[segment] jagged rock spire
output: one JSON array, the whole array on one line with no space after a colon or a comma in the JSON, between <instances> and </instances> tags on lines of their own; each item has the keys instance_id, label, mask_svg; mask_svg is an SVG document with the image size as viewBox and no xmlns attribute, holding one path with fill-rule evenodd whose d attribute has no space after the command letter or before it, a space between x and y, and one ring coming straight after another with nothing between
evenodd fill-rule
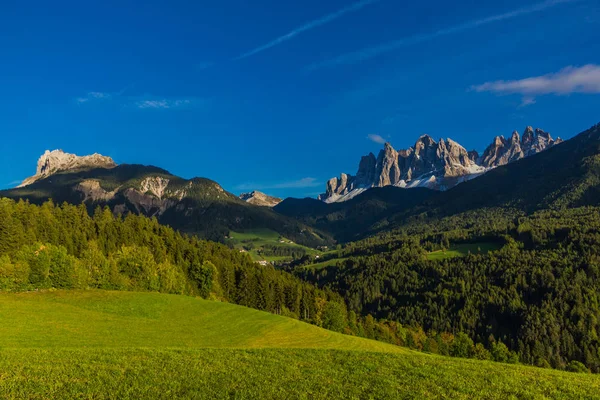
<instances>
[{"instance_id":1,"label":"jagged rock spire","mask_svg":"<svg viewBox=\"0 0 600 400\"><path fill-rule=\"evenodd\" d=\"M318 198L329 202L351 198L351 193L357 190L365 190L366 188L393 185L401 187L411 187L422 186L440 190L445 190L459 183L479 175L491 168L506 164L542 151L562 141L561 139L553 140L549 133L528 126L522 136L515 130L508 139L498 135L481 156L475 151L467 152L465 148L451 139L441 139L437 142L429 135L421 135L414 145L408 149L396 151L390 143L386 143L376 159L372 153L361 158L356 176L341 174L340 178L333 178L327 182L326 193Z\"/></svg>"}]
</instances>

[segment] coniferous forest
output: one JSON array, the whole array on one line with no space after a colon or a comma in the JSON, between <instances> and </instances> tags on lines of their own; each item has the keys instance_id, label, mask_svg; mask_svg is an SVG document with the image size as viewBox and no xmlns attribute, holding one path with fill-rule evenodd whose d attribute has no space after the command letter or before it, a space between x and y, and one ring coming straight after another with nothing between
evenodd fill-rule
<instances>
[{"instance_id":1,"label":"coniferous forest","mask_svg":"<svg viewBox=\"0 0 600 400\"><path fill-rule=\"evenodd\" d=\"M309 281L343 294L350 310L392 320L430 332L461 332L489 349L501 342L514 352L521 363L563 369L580 362L595 372L600 372L600 342L598 337L600 316L598 280L600 276L600 209L594 206L582 208L540 211L528 217L492 209L459 215L430 225L422 224L347 245L338 254L342 260L321 269L295 268L296 274ZM473 244L475 249L492 245L500 250L468 253L464 256L433 259L427 256L461 243Z\"/></svg>"},{"instance_id":2,"label":"coniferous forest","mask_svg":"<svg viewBox=\"0 0 600 400\"><path fill-rule=\"evenodd\" d=\"M465 227L447 231L447 226L458 226L453 218L431 226L419 225L419 232L397 231L342 246L335 255L342 260L321 269L297 266L286 271L256 264L246 255L223 245L180 234L150 218L129 214L125 217L116 216L107 208L98 208L91 217L84 206L55 205L50 201L40 206L5 199L0 202L0 288L5 291L90 288L160 292L199 296L242 305L298 319L336 331L397 344L432 353L565 369L582 368L599 371L600 361L598 333L600 316L597 283L600 266L600 214L597 208L587 207L558 212L546 211L527 217L509 218L489 209L489 217L497 222L490 227L478 213L471 221L468 213L460 217ZM432 261L426 256L456 243L495 243L498 250Z\"/></svg>"},{"instance_id":3,"label":"coniferous forest","mask_svg":"<svg viewBox=\"0 0 600 400\"><path fill-rule=\"evenodd\" d=\"M97 208L91 217L84 206L64 204L57 206L51 200L39 206L20 201L0 199L0 291L27 291L43 289L82 289L91 288L111 290L147 291L198 296L218 301L229 302L297 319L338 332L375 339L399 345L409 345L429 351L458 356L474 356L469 349L464 354L452 349L460 344L452 334L433 334L429 336L420 328L405 327L396 321L374 319L371 315L348 310L342 296L329 289L321 289L287 272L254 263L249 256L220 244L181 234L151 218L130 214L125 217L115 215L107 208ZM465 337L458 338L467 341L468 349L475 348L471 340Z\"/></svg>"}]
</instances>

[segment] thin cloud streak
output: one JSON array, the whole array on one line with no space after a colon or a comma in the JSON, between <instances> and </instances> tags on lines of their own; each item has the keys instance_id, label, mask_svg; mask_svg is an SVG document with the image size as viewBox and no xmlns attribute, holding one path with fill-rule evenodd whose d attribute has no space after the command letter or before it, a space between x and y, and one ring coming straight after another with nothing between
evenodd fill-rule
<instances>
[{"instance_id":1,"label":"thin cloud streak","mask_svg":"<svg viewBox=\"0 0 600 400\"><path fill-rule=\"evenodd\" d=\"M600 65L589 64L581 67L568 66L562 69L558 72L535 77L531 77L523 79L506 81L502 80L484 83L480 85L475 85L471 89L478 92L490 92L502 94L521 94L530 98L536 95L554 94L565 95L563 94L579 93L596 94L600 93Z\"/></svg>"},{"instance_id":2,"label":"thin cloud streak","mask_svg":"<svg viewBox=\"0 0 600 400\"><path fill-rule=\"evenodd\" d=\"M135 107L139 109L169 109L189 107L193 105L193 101L190 99L177 99L173 100L167 99L156 99L154 100L141 100L134 103Z\"/></svg>"},{"instance_id":3,"label":"thin cloud streak","mask_svg":"<svg viewBox=\"0 0 600 400\"><path fill-rule=\"evenodd\" d=\"M235 188L238 190L255 190L278 189L284 189L303 188L316 187L322 184L315 179L317 178L307 177L298 180L273 184L261 184L247 183L239 185Z\"/></svg>"},{"instance_id":4,"label":"thin cloud streak","mask_svg":"<svg viewBox=\"0 0 600 400\"><path fill-rule=\"evenodd\" d=\"M306 69L309 71L313 71L324 68L345 64L351 64L370 59L406 46L412 45L435 39L435 38L473 29L483 25L506 20L525 15L543 11L558 5L563 4L576 2L582 0L548 0L529 7L520 8L506 13L500 14L439 30L431 33L407 37L380 45L345 54L329 60L309 65Z\"/></svg>"},{"instance_id":5,"label":"thin cloud streak","mask_svg":"<svg viewBox=\"0 0 600 400\"><path fill-rule=\"evenodd\" d=\"M335 20L345 15L345 14L358 11L363 8L374 3L381 1L382 0L361 0L337 11L315 20L309 22L296 29L265 44L249 51L235 58L236 61L249 57L266 50L278 45L291 39L302 33L326 24Z\"/></svg>"},{"instance_id":6,"label":"thin cloud streak","mask_svg":"<svg viewBox=\"0 0 600 400\"><path fill-rule=\"evenodd\" d=\"M367 134L367 139L368 139L375 143L381 144L385 144L386 142L386 138L385 140L382 136L375 134L369 134L368 136Z\"/></svg>"},{"instance_id":7,"label":"thin cloud streak","mask_svg":"<svg viewBox=\"0 0 600 400\"><path fill-rule=\"evenodd\" d=\"M112 94L103 92L89 92L85 95L87 96L80 97L76 99L77 104L81 104L86 103L90 101L97 100L107 100L111 98L112 98Z\"/></svg>"},{"instance_id":8,"label":"thin cloud streak","mask_svg":"<svg viewBox=\"0 0 600 400\"><path fill-rule=\"evenodd\" d=\"M123 109L156 110L165 110L182 109L199 108L207 105L209 101L208 99L192 97L182 98L167 98L148 95L140 96L127 96L123 94L131 87L131 85L116 93L100 92L88 92L85 96L74 99L77 105L82 106L91 107L92 103L103 102L110 102L122 107Z\"/></svg>"}]
</instances>

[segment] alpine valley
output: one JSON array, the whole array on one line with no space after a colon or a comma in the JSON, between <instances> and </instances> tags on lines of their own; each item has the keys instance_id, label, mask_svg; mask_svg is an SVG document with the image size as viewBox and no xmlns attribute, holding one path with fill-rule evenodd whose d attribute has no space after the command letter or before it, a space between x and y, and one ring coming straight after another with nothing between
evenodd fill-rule
<instances>
[{"instance_id":1,"label":"alpine valley","mask_svg":"<svg viewBox=\"0 0 600 400\"><path fill-rule=\"evenodd\" d=\"M208 178L181 179L158 167L115 163L111 158L96 154L81 157L59 151L48 151L39 159L36 173L16 188L0 192L0 289L7 292L42 291L37 294L1 294L0 306L9 321L2 331L7 344L19 348L37 338L53 347L67 345L75 350L42 353L60 363L58 368L45 361L35 378L44 382L26 388L45 397L69 397L73 393L123 392L107 378L90 385L68 384L58 389L48 382L92 375L90 346L110 347L113 342L135 347L185 348L194 353L169 353L115 350L102 356L104 368L126 369L139 356L153 363L168 356L168 370L177 371L177 383L192 379L196 393L212 386L253 396L257 379L250 370L271 378L260 384L260 393L276 399L283 381L275 371L312 365L321 379L330 374L353 374L338 365L358 357L376 368L358 375L380 383L401 369L403 379L415 383L401 389L394 381L376 389L376 397L394 397L395 392L427 397L430 390L470 397L471 392L533 397L543 394L591 397L600 390L600 381L582 373L600 372L600 294L597 283L600 273L600 124L563 142L540 130L527 129L521 139L516 132L509 141L500 137L480 156L449 140L436 142L424 135L411 150L396 152L388 143L378 157L363 157L356 178L342 175L343 185L330 181L328 202L315 199L278 199L256 191L236 197ZM174 379L151 368L130 384L137 397L159 397ZM205 384L190 377L202 375L203 369L190 361L198 359L218 372L233 365L244 381L228 379ZM362 385L319 386L317 398L330 398L341 389L363 397ZM6 355L2 365L11 371L33 356L26 352ZM18 374L5 379L10 396L18 397ZM197 301L140 292L156 292L200 297L214 301ZM466 368L474 379L467 384L452 386ZM297 395L311 390L304 383L289 390ZM172 392L184 397L184 388ZM578 373L576 380L563 374ZM152 390L142 381L152 380ZM483 377L496 376L491 384ZM130 380L119 372L119 380Z\"/></svg>"},{"instance_id":2,"label":"alpine valley","mask_svg":"<svg viewBox=\"0 0 600 400\"><path fill-rule=\"evenodd\" d=\"M337 400L422 399L493 400L600 399L600 37L598 0L424 1L337 0L333 1L246 1L59 2L4 1L0 7L0 88L0 400L43 399Z\"/></svg>"}]
</instances>

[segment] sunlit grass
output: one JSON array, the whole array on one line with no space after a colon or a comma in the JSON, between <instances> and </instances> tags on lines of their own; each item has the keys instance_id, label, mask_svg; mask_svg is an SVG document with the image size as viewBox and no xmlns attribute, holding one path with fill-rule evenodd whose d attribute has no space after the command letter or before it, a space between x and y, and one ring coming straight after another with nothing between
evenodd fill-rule
<instances>
[{"instance_id":1,"label":"sunlit grass","mask_svg":"<svg viewBox=\"0 0 600 400\"><path fill-rule=\"evenodd\" d=\"M468 243L452 245L449 249L431 252L426 255L429 260L441 260L451 258L467 256L469 253L474 254L483 254L500 249L502 245L492 242L482 242L478 243Z\"/></svg>"},{"instance_id":2,"label":"sunlit grass","mask_svg":"<svg viewBox=\"0 0 600 400\"><path fill-rule=\"evenodd\" d=\"M335 333L294 320L234 305L181 296L145 293L98 291L57 291L13 294L0 293L0 399L46 399L88 398L159 399L185 398L212 399L332 399L487 398L491 399L600 398L600 377L587 374L576 374L522 366L433 356L382 343Z\"/></svg>"}]
</instances>

